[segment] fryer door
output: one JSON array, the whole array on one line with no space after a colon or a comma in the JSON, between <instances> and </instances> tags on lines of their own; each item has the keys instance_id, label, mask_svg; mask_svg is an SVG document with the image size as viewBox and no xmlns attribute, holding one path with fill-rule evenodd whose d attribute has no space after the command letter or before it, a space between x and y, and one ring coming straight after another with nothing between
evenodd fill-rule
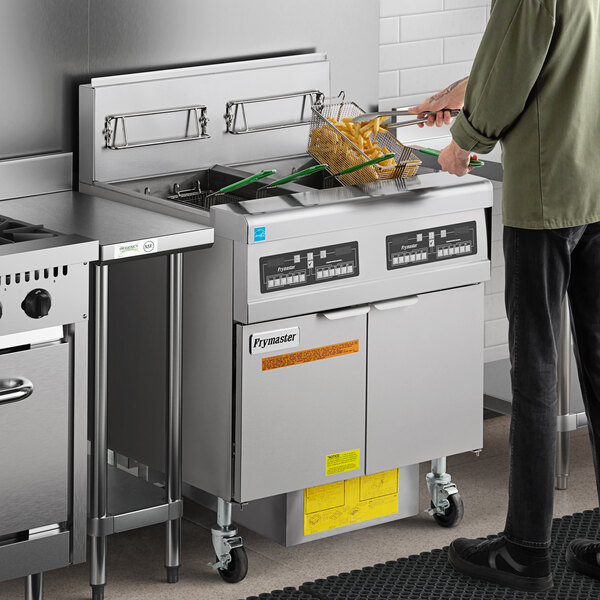
<instances>
[{"instance_id":1,"label":"fryer door","mask_svg":"<svg viewBox=\"0 0 600 600\"><path fill-rule=\"evenodd\" d=\"M374 304L369 314L369 348L367 414L367 475L397 467L480 448L482 444L483 412L483 283Z\"/></svg>"},{"instance_id":2,"label":"fryer door","mask_svg":"<svg viewBox=\"0 0 600 600\"><path fill-rule=\"evenodd\" d=\"M369 306L237 327L237 377L235 487L234 499L243 502L364 475L366 372L366 316ZM257 340L276 338L295 332L297 327L299 344L260 353L251 353L251 344L257 345Z\"/></svg>"},{"instance_id":3,"label":"fryer door","mask_svg":"<svg viewBox=\"0 0 600 600\"><path fill-rule=\"evenodd\" d=\"M0 355L0 536L61 522L68 521L70 424L69 344L56 345ZM27 396L28 381L32 384L33 391ZM26 379L25 385L18 385Z\"/></svg>"}]
</instances>

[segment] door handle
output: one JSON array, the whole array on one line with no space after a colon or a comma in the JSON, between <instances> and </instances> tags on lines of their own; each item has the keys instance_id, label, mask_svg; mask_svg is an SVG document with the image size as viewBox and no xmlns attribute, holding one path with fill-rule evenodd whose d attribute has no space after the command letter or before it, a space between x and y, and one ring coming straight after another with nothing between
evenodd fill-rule
<instances>
[{"instance_id":1,"label":"door handle","mask_svg":"<svg viewBox=\"0 0 600 600\"><path fill-rule=\"evenodd\" d=\"M376 309L382 311L406 307L417 304L419 297L415 295L416 296L407 296L402 298L379 302L372 304Z\"/></svg>"},{"instance_id":2,"label":"door handle","mask_svg":"<svg viewBox=\"0 0 600 600\"><path fill-rule=\"evenodd\" d=\"M370 310L370 306L366 305L367 306L362 306L330 311L321 313L324 317L330 320L338 320L351 317L363 315L367 314Z\"/></svg>"},{"instance_id":3,"label":"door handle","mask_svg":"<svg viewBox=\"0 0 600 600\"><path fill-rule=\"evenodd\" d=\"M33 393L34 389L32 382L25 378L13 378L9 379L0 379L0 404L15 402L23 400L30 396Z\"/></svg>"}]
</instances>

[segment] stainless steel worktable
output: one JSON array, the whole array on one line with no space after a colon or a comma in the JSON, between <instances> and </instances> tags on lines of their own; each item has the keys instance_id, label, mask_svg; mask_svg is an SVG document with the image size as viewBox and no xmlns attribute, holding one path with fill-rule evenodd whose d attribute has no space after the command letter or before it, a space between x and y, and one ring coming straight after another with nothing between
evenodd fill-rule
<instances>
[{"instance_id":1,"label":"stainless steel worktable","mask_svg":"<svg viewBox=\"0 0 600 600\"><path fill-rule=\"evenodd\" d=\"M91 460L91 491L88 532L91 538L91 583L94 600L103 599L106 580L106 535L162 522L167 522L166 557L167 581L177 582L180 556L182 500L181 483L181 412L182 272L183 251L213 245L213 228L194 222L77 192L67 191L0 201L0 214L9 214L12 218L34 223L43 223L48 228L66 234L76 233L100 241L100 259L95 265L95 342L94 413L91 420L92 443ZM168 313L168 417L166 427L167 453L165 491L108 466L107 408L108 404L108 276L110 267L124 259L132 261L159 254L168 254L168 280L169 290Z\"/></svg>"}]
</instances>

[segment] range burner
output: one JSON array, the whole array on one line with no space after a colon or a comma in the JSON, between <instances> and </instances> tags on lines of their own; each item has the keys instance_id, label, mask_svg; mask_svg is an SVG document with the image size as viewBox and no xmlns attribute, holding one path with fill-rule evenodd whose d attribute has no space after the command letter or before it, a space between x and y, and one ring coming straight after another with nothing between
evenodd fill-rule
<instances>
[{"instance_id":1,"label":"range burner","mask_svg":"<svg viewBox=\"0 0 600 600\"><path fill-rule=\"evenodd\" d=\"M14 220L0 215L0 245L7 244L11 244L35 240L57 237L60 234L47 229L42 225L34 225Z\"/></svg>"}]
</instances>

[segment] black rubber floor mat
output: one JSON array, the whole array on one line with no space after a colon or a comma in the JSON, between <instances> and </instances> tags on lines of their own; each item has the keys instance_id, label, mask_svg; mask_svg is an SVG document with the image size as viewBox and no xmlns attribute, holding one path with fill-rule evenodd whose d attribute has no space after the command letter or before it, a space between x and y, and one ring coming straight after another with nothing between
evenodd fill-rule
<instances>
[{"instance_id":1,"label":"black rubber floor mat","mask_svg":"<svg viewBox=\"0 0 600 600\"><path fill-rule=\"evenodd\" d=\"M249 597L245 600L438 600L524 600L530 598L553 600L600 600L600 582L575 572L567 567L564 554L570 541L576 538L600 539L600 513L597 509L553 520L552 534L552 558L554 587L550 591L537 593L526 593L469 578L459 574L448 564L446 547L352 571L302 584L299 590L288 588Z\"/></svg>"}]
</instances>

